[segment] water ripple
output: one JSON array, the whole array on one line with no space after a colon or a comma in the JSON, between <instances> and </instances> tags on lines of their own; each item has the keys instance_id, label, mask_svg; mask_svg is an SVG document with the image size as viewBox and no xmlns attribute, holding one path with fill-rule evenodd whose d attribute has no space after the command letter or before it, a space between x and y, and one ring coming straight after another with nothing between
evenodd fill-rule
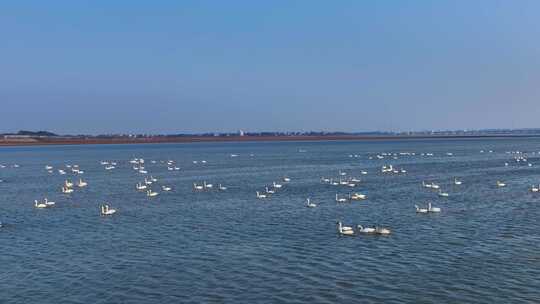
<instances>
[{"instance_id":1,"label":"water ripple","mask_svg":"<svg viewBox=\"0 0 540 304\"><path fill-rule=\"evenodd\" d=\"M508 139L503 140L360 142L268 143L107 146L61 147L25 147L0 150L0 163L19 163L22 167L0 169L0 178L7 182L0 184L0 214L5 225L0 230L3 268L0 277L1 303L405 303L540 303L540 226L537 219L540 214L540 196L527 191L529 186L540 181L540 170L517 165L503 166L510 157L505 150L539 151L540 139ZM135 156L158 160L171 158L177 160L182 171L168 172L165 165L148 163L146 168L164 184L172 186L174 190L151 199L134 190L134 184L142 179L126 161ZM368 194L369 200L339 205L332 200L336 192L345 195L350 190L320 183L320 176L335 176L339 169L363 178L357 190ZM90 186L67 197L58 193L65 176L47 174L43 169L45 163L58 167L68 162L79 163ZM336 234L337 219L349 225L386 224L394 233L387 237L364 235L341 237ZM286 175L292 178L291 182L265 202L255 199L254 192ZM190 185L203 180L227 185L228 191L194 193ZM383 151L417 151L418 155L392 160L377 161L367 158ZM444 209L441 214L416 215L413 205L430 201ZM408 169L407 175L385 176L378 173L380 166L388 163ZM423 180L438 182L451 196L445 199L420 186ZM32 201L46 196L58 203L54 209L34 210ZM99 217L98 207L105 200L120 211L115 217ZM118 169L106 173L98 163L102 158L119 161ZM315 209L304 208L305 197L310 197L319 204ZM500 178L509 186L499 190L494 184ZM452 185L454 176L464 180L463 186ZM435 157L422 157L419 152L433 152ZM205 165L191 163L203 159L209 162ZM359 170L368 170L369 175L359 176ZM480 154L479 149L497 152ZM348 154L359 154L359 158L349 158ZM453 158L445 156L446 152L454 152ZM300 146L309 152L297 153ZM227 157L232 153L239 154L236 158ZM536 163L539 158L529 157Z\"/></svg>"}]
</instances>

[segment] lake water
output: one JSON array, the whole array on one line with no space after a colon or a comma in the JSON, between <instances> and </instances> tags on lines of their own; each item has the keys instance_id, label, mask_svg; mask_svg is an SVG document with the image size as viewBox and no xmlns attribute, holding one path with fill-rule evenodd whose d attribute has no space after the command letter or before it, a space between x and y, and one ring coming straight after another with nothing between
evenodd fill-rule
<instances>
[{"instance_id":1,"label":"lake water","mask_svg":"<svg viewBox=\"0 0 540 304\"><path fill-rule=\"evenodd\" d=\"M531 184L540 184L540 139L483 139L476 140L238 143L73 146L0 148L0 180L0 216L3 226L0 230L0 303L449 303L540 303L540 193L529 192ZM148 172L159 180L153 188L161 193L153 199L135 190L135 184L144 179L144 175L136 172L128 161L135 157L145 158ZM336 228L338 219L349 226L378 224L393 229L390 236L359 235L352 237L338 236ZM61 194L60 189L66 177L76 182L79 176L57 174L66 164L78 164L85 173L80 176L90 184L70 195ZM337 178L339 169L363 180L357 188L321 184L321 176ZM275 181L280 183L285 175L292 179L267 200L258 200L254 193ZM334 194L345 195L352 191L368 194L367 200L337 205ZM191 185L207 180L216 187L220 183L229 188L225 191L194 192ZM414 204L425 206L427 200L443 210L440 214L415 214ZM451 196L443 198L420 184L425 180L437 182ZM516 162L506 151L526 151L532 167ZM380 172L381 165L391 165L408 170L406 174L384 175ZM113 217L99 216L99 206L105 201L119 211ZM374 156L383 152L413 152L417 154L379 160ZM35 209L32 202L45 198L56 202L55 208ZM160 160L176 160L181 171L170 171ZM106 171L100 160L117 161L117 169ZM305 208L306 197L318 204L317 208ZM173 192L161 192L161 185L172 186ZM496 188L496 180L503 180L508 187ZM54 174L46 173L45 165L54 166ZM464 185L453 185L454 177L459 177Z\"/></svg>"}]
</instances>

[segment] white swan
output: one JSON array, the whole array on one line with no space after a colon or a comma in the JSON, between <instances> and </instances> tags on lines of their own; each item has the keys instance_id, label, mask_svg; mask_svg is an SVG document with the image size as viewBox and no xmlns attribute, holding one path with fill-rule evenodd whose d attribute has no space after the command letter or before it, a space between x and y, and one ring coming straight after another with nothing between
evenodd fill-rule
<instances>
[{"instance_id":1,"label":"white swan","mask_svg":"<svg viewBox=\"0 0 540 304\"><path fill-rule=\"evenodd\" d=\"M447 197L450 195L446 192L442 192L442 190L439 190L438 195L442 197Z\"/></svg>"},{"instance_id":2,"label":"white swan","mask_svg":"<svg viewBox=\"0 0 540 304\"><path fill-rule=\"evenodd\" d=\"M213 184L208 183L207 184L205 180L203 183L204 189L211 189L213 188Z\"/></svg>"},{"instance_id":3,"label":"white swan","mask_svg":"<svg viewBox=\"0 0 540 304\"><path fill-rule=\"evenodd\" d=\"M162 190L165 191L170 191L173 189L170 187L166 186L162 186Z\"/></svg>"},{"instance_id":4,"label":"white swan","mask_svg":"<svg viewBox=\"0 0 540 304\"><path fill-rule=\"evenodd\" d=\"M379 226L375 227L375 233L381 235L387 235L391 234L391 230L389 228L379 227L377 227Z\"/></svg>"},{"instance_id":5,"label":"white swan","mask_svg":"<svg viewBox=\"0 0 540 304\"><path fill-rule=\"evenodd\" d=\"M383 165L381 168L381 172L384 173L390 173L394 171L393 165Z\"/></svg>"},{"instance_id":6,"label":"white swan","mask_svg":"<svg viewBox=\"0 0 540 304\"><path fill-rule=\"evenodd\" d=\"M202 185L199 185L195 183L193 183L193 186L194 190L202 190L204 189Z\"/></svg>"},{"instance_id":7,"label":"white swan","mask_svg":"<svg viewBox=\"0 0 540 304\"><path fill-rule=\"evenodd\" d=\"M349 201L345 198L340 198L337 193L335 197L336 202L340 203L345 202Z\"/></svg>"},{"instance_id":8,"label":"white swan","mask_svg":"<svg viewBox=\"0 0 540 304\"><path fill-rule=\"evenodd\" d=\"M306 206L309 208L314 208L318 206L314 203L310 202L310 198L307 198L306 202Z\"/></svg>"},{"instance_id":9,"label":"white swan","mask_svg":"<svg viewBox=\"0 0 540 304\"><path fill-rule=\"evenodd\" d=\"M441 212L441 208L437 207L433 207L431 203L429 201L427 208L420 208L416 205L415 204L416 212L419 213L436 213Z\"/></svg>"},{"instance_id":10,"label":"white swan","mask_svg":"<svg viewBox=\"0 0 540 304\"><path fill-rule=\"evenodd\" d=\"M505 187L506 185L504 182L498 181L497 180L496 185L499 187Z\"/></svg>"},{"instance_id":11,"label":"white swan","mask_svg":"<svg viewBox=\"0 0 540 304\"><path fill-rule=\"evenodd\" d=\"M219 190L223 191L227 190L227 187L223 186L221 185L223 184L219 184L218 187Z\"/></svg>"},{"instance_id":12,"label":"white swan","mask_svg":"<svg viewBox=\"0 0 540 304\"><path fill-rule=\"evenodd\" d=\"M462 181L457 179L456 177L454 180L454 184L457 185L461 185L462 183Z\"/></svg>"},{"instance_id":13,"label":"white swan","mask_svg":"<svg viewBox=\"0 0 540 304\"><path fill-rule=\"evenodd\" d=\"M101 206L101 215L112 215L116 213L116 209L113 209L107 204Z\"/></svg>"},{"instance_id":14,"label":"white swan","mask_svg":"<svg viewBox=\"0 0 540 304\"><path fill-rule=\"evenodd\" d=\"M428 203L428 211L431 212L441 212L441 208L437 207L432 207L431 203Z\"/></svg>"},{"instance_id":15,"label":"white swan","mask_svg":"<svg viewBox=\"0 0 540 304\"><path fill-rule=\"evenodd\" d=\"M83 179L79 179L79 181L77 185L79 187L85 187L89 184L87 182L82 180Z\"/></svg>"},{"instance_id":16,"label":"white swan","mask_svg":"<svg viewBox=\"0 0 540 304\"><path fill-rule=\"evenodd\" d=\"M354 235L354 231L352 227L347 226L343 226L341 222L342 221L338 221L337 223L338 227L338 233L340 233L342 235L348 235L346 236Z\"/></svg>"},{"instance_id":17,"label":"white swan","mask_svg":"<svg viewBox=\"0 0 540 304\"><path fill-rule=\"evenodd\" d=\"M62 187L62 193L68 194L73 192L74 190L72 188Z\"/></svg>"},{"instance_id":18,"label":"white swan","mask_svg":"<svg viewBox=\"0 0 540 304\"><path fill-rule=\"evenodd\" d=\"M278 184L275 182L273 182L273 187L275 188L279 188L277 189L282 188L282 184Z\"/></svg>"},{"instance_id":19,"label":"white swan","mask_svg":"<svg viewBox=\"0 0 540 304\"><path fill-rule=\"evenodd\" d=\"M283 177L283 181L285 182L289 182L292 180L288 177Z\"/></svg>"},{"instance_id":20,"label":"white swan","mask_svg":"<svg viewBox=\"0 0 540 304\"><path fill-rule=\"evenodd\" d=\"M73 184L71 181L65 180L65 183L64 184L66 188L70 188L74 185Z\"/></svg>"},{"instance_id":21,"label":"white swan","mask_svg":"<svg viewBox=\"0 0 540 304\"><path fill-rule=\"evenodd\" d=\"M359 233L363 233L368 234L374 233L376 232L376 228L372 227L364 227L361 225L357 225L357 229Z\"/></svg>"},{"instance_id":22,"label":"white swan","mask_svg":"<svg viewBox=\"0 0 540 304\"><path fill-rule=\"evenodd\" d=\"M160 193L156 192L155 192L150 189L151 190L147 190L147 196L150 197L154 197L158 195Z\"/></svg>"},{"instance_id":23,"label":"white swan","mask_svg":"<svg viewBox=\"0 0 540 304\"><path fill-rule=\"evenodd\" d=\"M257 190L256 195L256 196L258 199L262 199L267 198L267 195L263 194L260 194Z\"/></svg>"},{"instance_id":24,"label":"white swan","mask_svg":"<svg viewBox=\"0 0 540 304\"><path fill-rule=\"evenodd\" d=\"M136 184L136 189L140 191L142 190L146 190L147 188L147 186L142 184L139 182L140 183Z\"/></svg>"},{"instance_id":25,"label":"white swan","mask_svg":"<svg viewBox=\"0 0 540 304\"><path fill-rule=\"evenodd\" d=\"M537 186L533 185L530 190L532 191L530 192L539 192L540 190L540 185Z\"/></svg>"},{"instance_id":26,"label":"white swan","mask_svg":"<svg viewBox=\"0 0 540 304\"><path fill-rule=\"evenodd\" d=\"M415 204L416 212L417 213L428 213L428 209L426 208L420 208L416 205Z\"/></svg>"},{"instance_id":27,"label":"white swan","mask_svg":"<svg viewBox=\"0 0 540 304\"><path fill-rule=\"evenodd\" d=\"M269 194L274 194L275 192L275 190L271 190L267 187L265 187L265 192Z\"/></svg>"},{"instance_id":28,"label":"white swan","mask_svg":"<svg viewBox=\"0 0 540 304\"><path fill-rule=\"evenodd\" d=\"M45 208L49 207L44 203L41 203L36 200L35 199L35 204L34 204L36 208Z\"/></svg>"},{"instance_id":29,"label":"white swan","mask_svg":"<svg viewBox=\"0 0 540 304\"><path fill-rule=\"evenodd\" d=\"M358 193L354 193L350 195L350 199L353 200L363 200L367 199L367 196L364 194Z\"/></svg>"}]
</instances>

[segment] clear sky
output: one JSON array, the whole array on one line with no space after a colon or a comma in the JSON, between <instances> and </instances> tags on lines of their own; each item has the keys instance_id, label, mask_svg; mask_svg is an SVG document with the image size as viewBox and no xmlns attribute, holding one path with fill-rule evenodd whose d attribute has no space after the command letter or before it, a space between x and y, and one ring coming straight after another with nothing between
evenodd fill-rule
<instances>
[{"instance_id":1,"label":"clear sky","mask_svg":"<svg viewBox=\"0 0 540 304\"><path fill-rule=\"evenodd\" d=\"M252 1L13 1L0 1L0 132L41 129L63 133L118 133L122 132L161 133L246 130L251 131L318 130L341 131L403 130L540 127L540 0L394 1Z\"/></svg>"}]
</instances>

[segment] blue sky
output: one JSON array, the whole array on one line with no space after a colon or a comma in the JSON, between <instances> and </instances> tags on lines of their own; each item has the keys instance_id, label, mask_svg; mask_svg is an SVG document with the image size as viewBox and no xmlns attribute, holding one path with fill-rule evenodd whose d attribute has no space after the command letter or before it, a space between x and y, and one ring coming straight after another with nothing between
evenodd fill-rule
<instances>
[{"instance_id":1,"label":"blue sky","mask_svg":"<svg viewBox=\"0 0 540 304\"><path fill-rule=\"evenodd\" d=\"M0 132L28 129L41 129L64 133L108 133L127 132L160 133L249 130L318 130L341 131L457 129L540 127L540 39L539 1L339 1L13 1L0 3Z\"/></svg>"}]
</instances>

